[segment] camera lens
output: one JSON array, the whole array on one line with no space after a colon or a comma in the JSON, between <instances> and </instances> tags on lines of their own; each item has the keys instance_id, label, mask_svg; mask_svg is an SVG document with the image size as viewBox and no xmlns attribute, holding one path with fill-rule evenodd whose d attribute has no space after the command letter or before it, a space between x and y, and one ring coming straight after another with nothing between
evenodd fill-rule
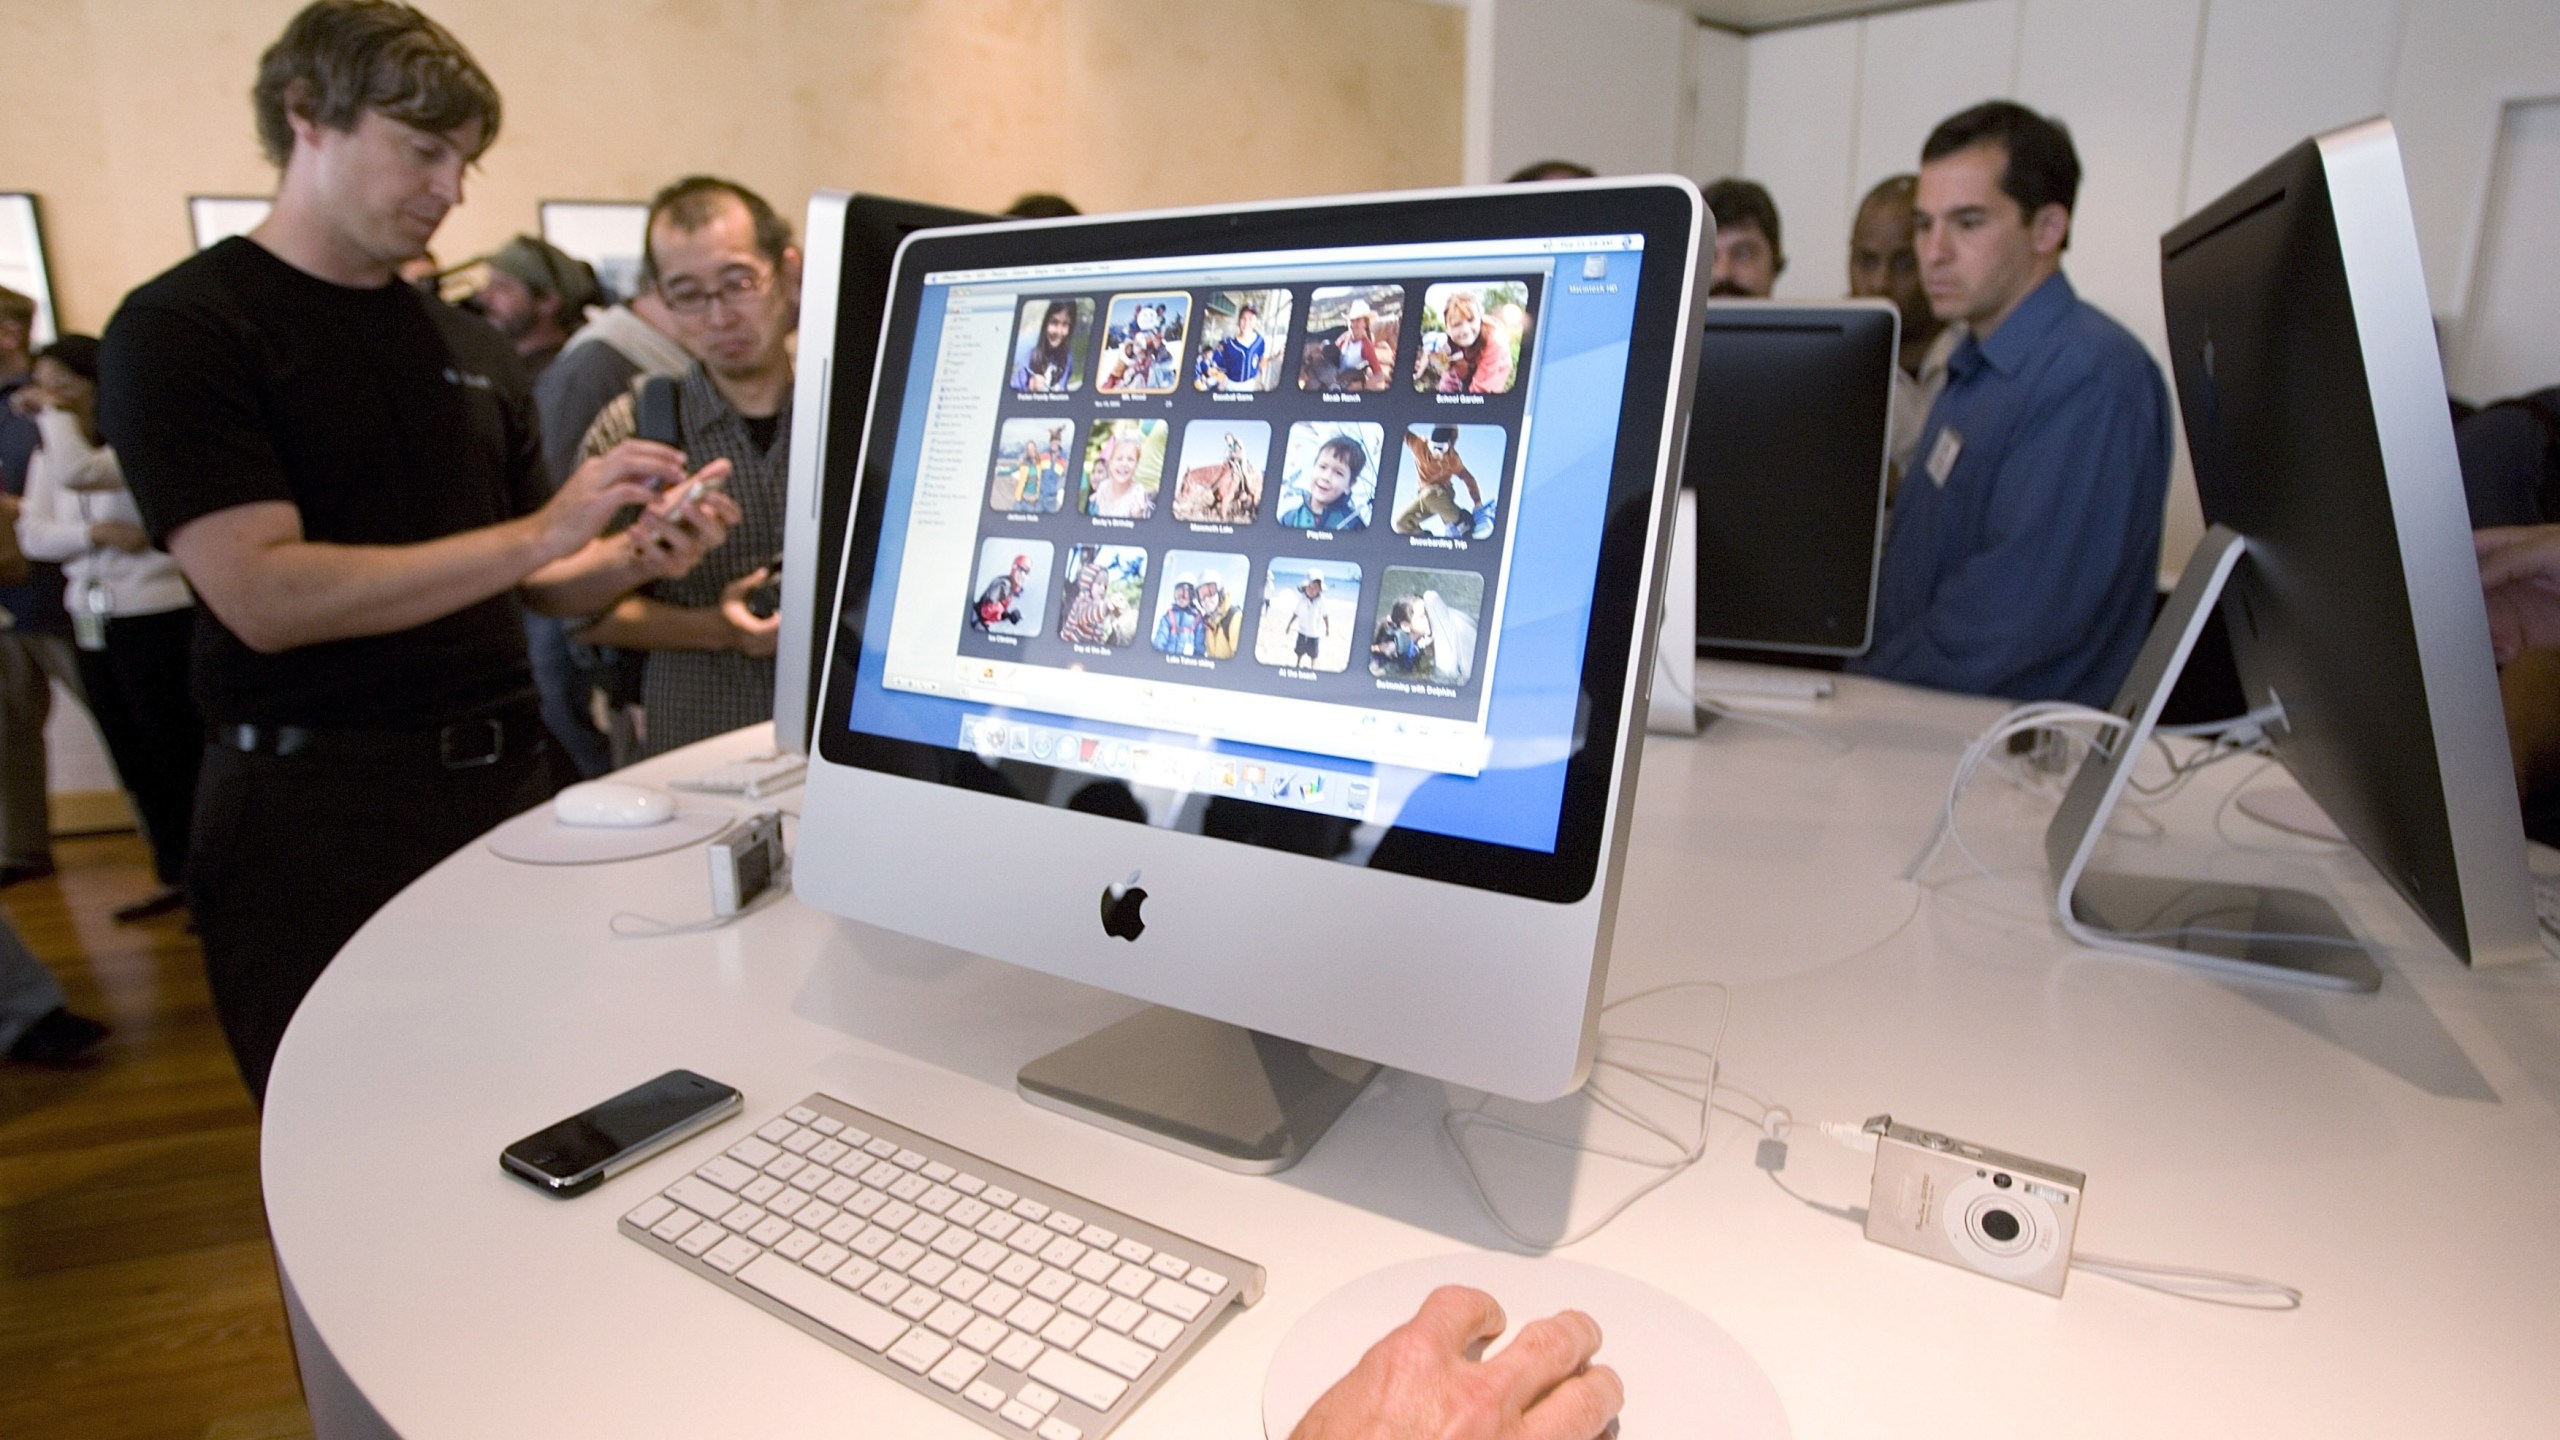
<instances>
[{"instance_id":1,"label":"camera lens","mask_svg":"<svg viewBox=\"0 0 2560 1440\"><path fill-rule=\"evenodd\" d=\"M1982 1233L1994 1241L2004 1245L2015 1241L2021 1232L2021 1226L2017 1217L2006 1209L1993 1208L1980 1213L1977 1223Z\"/></svg>"},{"instance_id":2,"label":"camera lens","mask_svg":"<svg viewBox=\"0 0 2560 1440\"><path fill-rule=\"evenodd\" d=\"M1992 1177L1992 1183L1996 1188L2006 1189L2012 1186L2012 1178L2007 1173L1995 1173Z\"/></svg>"}]
</instances>

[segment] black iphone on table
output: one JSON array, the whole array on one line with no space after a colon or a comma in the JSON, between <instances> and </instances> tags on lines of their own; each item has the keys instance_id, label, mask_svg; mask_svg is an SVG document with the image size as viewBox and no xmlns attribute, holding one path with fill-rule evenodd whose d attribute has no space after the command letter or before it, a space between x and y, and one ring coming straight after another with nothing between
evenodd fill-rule
<instances>
[{"instance_id":1,"label":"black iphone on table","mask_svg":"<svg viewBox=\"0 0 2560 1440\"><path fill-rule=\"evenodd\" d=\"M502 1153L502 1169L562 1199L584 1192L611 1176L739 1111L743 1098L737 1089L684 1069L675 1069L511 1144Z\"/></svg>"}]
</instances>

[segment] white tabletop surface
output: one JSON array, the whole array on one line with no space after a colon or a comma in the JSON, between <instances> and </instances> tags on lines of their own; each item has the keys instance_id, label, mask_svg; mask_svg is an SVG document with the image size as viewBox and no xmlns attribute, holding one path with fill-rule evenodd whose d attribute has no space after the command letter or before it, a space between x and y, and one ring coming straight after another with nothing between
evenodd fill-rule
<instances>
[{"instance_id":1,"label":"white tabletop surface","mask_svg":"<svg viewBox=\"0 0 2560 1440\"><path fill-rule=\"evenodd\" d=\"M1896 879L1931 827L1955 757L1998 707L1845 678L1836 701L1789 718L1846 750L1752 723L1647 742L1610 994L1689 979L1730 987L1724 1078L1810 1122L1881 1113L2088 1173L2082 1250L2273 1277L2308 1296L2290 1315L2221 1310L2078 1274L2059 1301L1867 1243L1854 1225L1792 1199L1751 1163L1758 1132L1720 1113L1704 1159L1564 1255L1642 1277L1706 1311L1769 1373L1797 1435L2548 1435L2560 1393L2560 966L2466 972L2352 854L2324 853L2215 810L2233 786L2288 783L2252 759L2213 768L2112 852L2128 868L2286 879L2337 899L2351 924L2386 947L2378 997L2267 987L2076 950L2042 918L2034 889L2052 797L1986 774L1965 805L1966 833L2002 880L1943 858L1923 891ZM970 1437L985 1433L615 1233L619 1211L817 1089L1265 1264L1267 1297L1233 1318L1117 1432L1129 1438L1258 1435L1264 1367L1293 1322L1336 1287L1379 1267L1468 1246L1502 1247L1440 1126L1453 1092L1412 1074L1385 1074L1303 1164L1274 1179L1232 1176L1026 1105L1011 1088L1019 1065L1134 1008L1126 999L832 919L787 899L719 932L639 941L611 936L617 911L681 923L709 912L700 851L579 869L514 864L469 846L378 914L320 979L285 1039L268 1097L262 1171L279 1259L328 1352L403 1436L839 1434ZM740 1086L748 1113L580 1199L558 1203L500 1175L504 1143L674 1065ZM1863 1207L1868 1158L1800 1134L1783 1178L1809 1200ZM1503 1180L1515 1207L1570 1193L1583 1211L1622 1192L1626 1174L1557 1163ZM677 779L762 742L746 731L644 766L641 778ZM1001 901L974 881L952 903Z\"/></svg>"}]
</instances>

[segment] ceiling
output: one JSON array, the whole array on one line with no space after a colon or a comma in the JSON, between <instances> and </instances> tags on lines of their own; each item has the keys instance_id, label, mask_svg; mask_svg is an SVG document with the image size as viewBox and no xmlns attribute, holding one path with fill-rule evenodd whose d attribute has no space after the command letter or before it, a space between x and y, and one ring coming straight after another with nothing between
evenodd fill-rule
<instances>
[{"instance_id":1,"label":"ceiling","mask_svg":"<svg viewBox=\"0 0 2560 1440\"><path fill-rule=\"evenodd\" d=\"M1914 7L1940 0L1675 0L1681 7L1703 22L1745 34L1755 33L1853 16Z\"/></svg>"}]
</instances>

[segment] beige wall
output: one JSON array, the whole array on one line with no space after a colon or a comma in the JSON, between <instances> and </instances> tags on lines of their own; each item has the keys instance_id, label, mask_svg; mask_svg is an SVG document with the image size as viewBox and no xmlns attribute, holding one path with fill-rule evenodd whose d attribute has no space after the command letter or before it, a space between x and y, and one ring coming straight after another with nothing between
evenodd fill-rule
<instances>
[{"instance_id":1,"label":"beige wall","mask_svg":"<svg viewBox=\"0 0 2560 1440\"><path fill-rule=\"evenodd\" d=\"M795 217L818 186L855 188L968 207L999 208L1024 189L1055 189L1097 211L1458 182L1462 160L1465 12L1426 0L429 0L425 7L473 49L506 98L504 133L435 243L440 258L457 262L535 226L538 200L641 198L675 174L704 169L745 180ZM187 194L265 194L273 178L257 150L246 97L258 55L297 7L297 0L5 0L0 30L12 119L0 187L38 193L64 328L97 331L125 291L188 253Z\"/></svg>"}]
</instances>

